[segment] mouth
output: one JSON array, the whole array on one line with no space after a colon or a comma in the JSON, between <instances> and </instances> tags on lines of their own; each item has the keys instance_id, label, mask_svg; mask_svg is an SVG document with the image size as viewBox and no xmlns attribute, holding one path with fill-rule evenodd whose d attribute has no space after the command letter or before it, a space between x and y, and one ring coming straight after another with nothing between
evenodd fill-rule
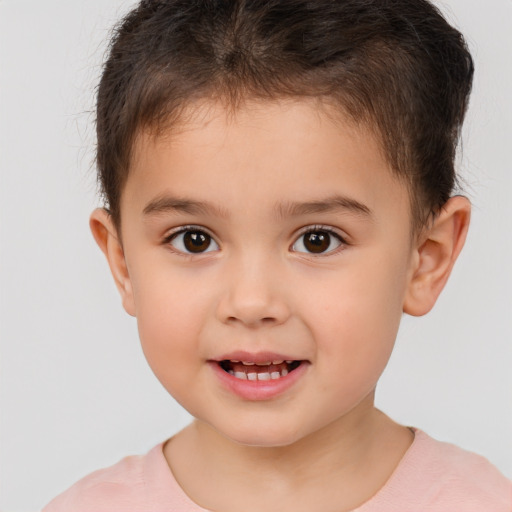
<instances>
[{"instance_id":1,"label":"mouth","mask_svg":"<svg viewBox=\"0 0 512 512\"><path fill-rule=\"evenodd\" d=\"M223 360L218 362L220 368L229 374L240 380L259 381L279 380L298 368L305 361L297 360L279 360L260 362L257 363L245 361L231 360Z\"/></svg>"}]
</instances>

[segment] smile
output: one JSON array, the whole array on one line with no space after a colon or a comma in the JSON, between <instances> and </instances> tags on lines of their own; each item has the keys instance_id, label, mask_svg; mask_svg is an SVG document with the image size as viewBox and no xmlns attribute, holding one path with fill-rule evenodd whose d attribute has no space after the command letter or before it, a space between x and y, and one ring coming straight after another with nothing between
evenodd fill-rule
<instances>
[{"instance_id":1,"label":"smile","mask_svg":"<svg viewBox=\"0 0 512 512\"><path fill-rule=\"evenodd\" d=\"M284 361L280 360L263 362L259 363L240 361L228 360L224 360L219 362L220 367L226 372L238 379L242 380L257 381L277 380L286 376L301 365L301 361L297 360L295 361L290 360Z\"/></svg>"},{"instance_id":2,"label":"smile","mask_svg":"<svg viewBox=\"0 0 512 512\"><path fill-rule=\"evenodd\" d=\"M209 360L209 364L221 385L231 393L244 400L257 401L275 399L284 394L305 378L311 365L310 361L303 359L294 359L283 354L268 352L251 353L244 351L236 351L216 359Z\"/></svg>"}]
</instances>

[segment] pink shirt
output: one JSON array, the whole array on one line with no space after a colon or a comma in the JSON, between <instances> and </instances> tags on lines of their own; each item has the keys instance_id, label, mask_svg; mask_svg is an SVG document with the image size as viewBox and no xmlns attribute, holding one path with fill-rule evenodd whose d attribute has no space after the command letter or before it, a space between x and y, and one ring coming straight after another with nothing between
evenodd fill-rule
<instances>
[{"instance_id":1,"label":"pink shirt","mask_svg":"<svg viewBox=\"0 0 512 512\"><path fill-rule=\"evenodd\" d=\"M512 483L484 458L461 449L453 445L434 440L420 430L415 430L415 440L386 484L375 496L353 512L512 512ZM147 455L126 457L114 466L97 471L79 481L45 507L42 512L208 512L192 501L179 486L170 470L162 451L163 443L153 448Z\"/></svg>"}]
</instances>

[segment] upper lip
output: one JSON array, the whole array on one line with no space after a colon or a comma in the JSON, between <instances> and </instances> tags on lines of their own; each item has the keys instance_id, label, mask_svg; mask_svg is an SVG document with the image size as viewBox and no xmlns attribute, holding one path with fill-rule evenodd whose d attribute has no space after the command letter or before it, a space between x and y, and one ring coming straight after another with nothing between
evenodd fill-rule
<instances>
[{"instance_id":1,"label":"upper lip","mask_svg":"<svg viewBox=\"0 0 512 512\"><path fill-rule=\"evenodd\" d=\"M211 360L218 362L229 360L227 361L237 361L258 364L277 361L293 361L302 360L302 358L297 358L288 354L285 354L268 351L252 352L244 351L238 350L240 351L234 351L223 355L217 358Z\"/></svg>"}]
</instances>

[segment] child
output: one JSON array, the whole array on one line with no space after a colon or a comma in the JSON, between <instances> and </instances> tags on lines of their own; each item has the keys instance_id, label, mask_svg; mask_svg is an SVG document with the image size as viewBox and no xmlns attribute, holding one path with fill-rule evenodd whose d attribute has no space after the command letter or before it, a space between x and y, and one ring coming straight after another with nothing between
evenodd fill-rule
<instances>
[{"instance_id":1,"label":"child","mask_svg":"<svg viewBox=\"0 0 512 512\"><path fill-rule=\"evenodd\" d=\"M137 318L141 342L148 362L161 383L195 418L192 424L144 456L127 458L78 482L46 507L43 511L288 511L511 511L512 484L483 458L432 439L420 430L399 425L374 407L375 388L392 351L402 313L424 315L433 307L463 246L471 208L466 198L454 195L454 156L471 86L473 63L461 37L426 0L273 0L146 0L125 17L114 38L97 95L98 170L107 207L91 214L91 231L107 258L126 311Z\"/></svg>"}]
</instances>

